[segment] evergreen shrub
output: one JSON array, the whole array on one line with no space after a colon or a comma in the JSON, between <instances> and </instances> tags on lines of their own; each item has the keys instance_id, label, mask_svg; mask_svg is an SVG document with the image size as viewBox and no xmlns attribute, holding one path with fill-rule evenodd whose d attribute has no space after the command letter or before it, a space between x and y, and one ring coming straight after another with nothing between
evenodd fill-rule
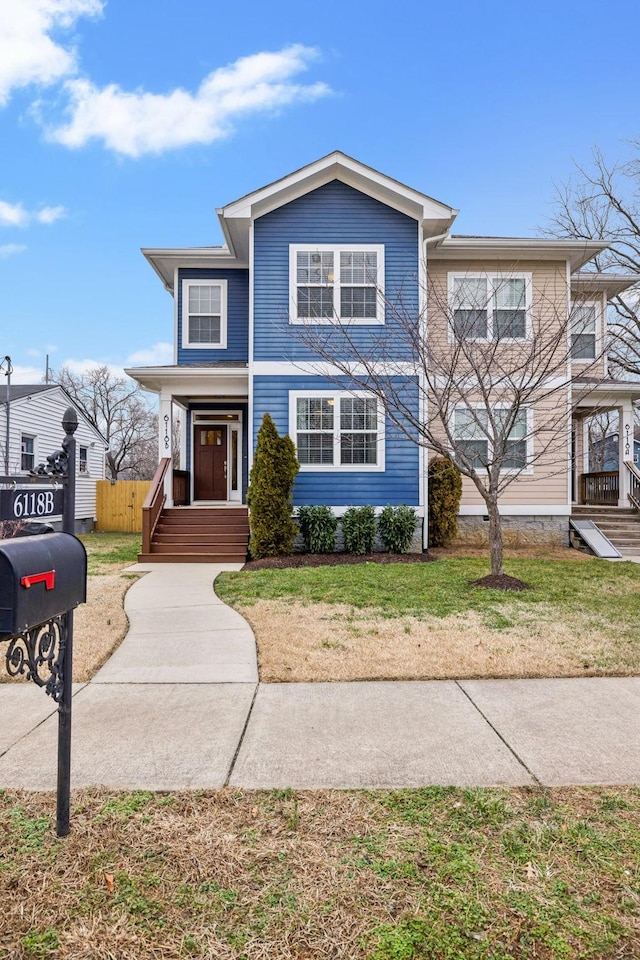
<instances>
[{"instance_id":1,"label":"evergreen shrub","mask_svg":"<svg viewBox=\"0 0 640 960\"><path fill-rule=\"evenodd\" d=\"M300 506L298 513L300 528L306 551L312 553L329 553L335 550L337 524L337 518L328 506L320 505Z\"/></svg>"},{"instance_id":2,"label":"evergreen shrub","mask_svg":"<svg viewBox=\"0 0 640 960\"><path fill-rule=\"evenodd\" d=\"M375 511L372 506L350 507L345 513L342 519L342 527L345 551L357 555L372 554L376 537L376 526Z\"/></svg>"},{"instance_id":3,"label":"evergreen shrub","mask_svg":"<svg viewBox=\"0 0 640 960\"><path fill-rule=\"evenodd\" d=\"M448 546L457 535L457 525L460 501L462 493L462 479L460 471L448 457L437 456L430 461L428 472L428 529L430 546Z\"/></svg>"},{"instance_id":4,"label":"evergreen shrub","mask_svg":"<svg viewBox=\"0 0 640 960\"><path fill-rule=\"evenodd\" d=\"M292 553L297 528L292 518L292 493L294 483L299 467L293 442L288 435L280 437L271 416L265 412L257 438L255 457L251 472L247 500L250 510L249 516L250 528L250 554L255 559Z\"/></svg>"},{"instance_id":5,"label":"evergreen shrub","mask_svg":"<svg viewBox=\"0 0 640 960\"><path fill-rule=\"evenodd\" d=\"M388 505L381 511L378 521L378 529L382 543L386 551L392 553L406 553L412 543L417 522L417 515L414 509L406 505L392 506Z\"/></svg>"}]
</instances>

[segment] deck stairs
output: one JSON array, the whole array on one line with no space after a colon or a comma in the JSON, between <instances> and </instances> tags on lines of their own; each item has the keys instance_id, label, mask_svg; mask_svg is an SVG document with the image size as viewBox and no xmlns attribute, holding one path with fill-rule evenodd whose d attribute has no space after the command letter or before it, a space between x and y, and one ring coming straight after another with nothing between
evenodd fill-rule
<instances>
[{"instance_id":1,"label":"deck stairs","mask_svg":"<svg viewBox=\"0 0 640 960\"><path fill-rule=\"evenodd\" d=\"M591 520L623 556L640 556L640 514L635 509L609 506L573 506L571 516L572 520ZM572 532L572 538L578 536Z\"/></svg>"},{"instance_id":2,"label":"deck stairs","mask_svg":"<svg viewBox=\"0 0 640 960\"><path fill-rule=\"evenodd\" d=\"M150 552L139 554L138 562L178 562L245 563L247 556L249 537L248 511L246 507L178 507L162 509L151 540Z\"/></svg>"}]
</instances>

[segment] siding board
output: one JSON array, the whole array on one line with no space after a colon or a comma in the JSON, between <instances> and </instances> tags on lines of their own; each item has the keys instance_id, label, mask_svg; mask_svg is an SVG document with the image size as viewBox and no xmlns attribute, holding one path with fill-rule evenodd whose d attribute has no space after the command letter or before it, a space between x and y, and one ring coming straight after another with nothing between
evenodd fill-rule
<instances>
[{"instance_id":1,"label":"siding board","mask_svg":"<svg viewBox=\"0 0 640 960\"><path fill-rule=\"evenodd\" d=\"M313 353L298 337L299 328L289 324L289 245L299 243L385 244L385 298L400 310L415 315L418 304L418 266L419 250L417 221L336 180L329 183L257 219L254 225L254 357L256 361L313 359ZM373 349L375 342L393 343L395 311L388 306L384 326L359 326L352 329L354 342L364 349ZM396 358L400 356L396 340Z\"/></svg>"},{"instance_id":2,"label":"siding board","mask_svg":"<svg viewBox=\"0 0 640 960\"><path fill-rule=\"evenodd\" d=\"M387 420L385 444L385 472L342 472L323 471L298 473L294 489L293 505L310 504L325 504L331 506L371 504L375 506L405 503L414 506L419 506L419 447ZM270 413L281 435L289 432L289 390L321 390L334 391L348 388L348 384L312 376L271 377L257 375L254 379L254 435L257 435L265 411ZM414 383L412 392L416 411L418 402L418 388Z\"/></svg>"}]
</instances>

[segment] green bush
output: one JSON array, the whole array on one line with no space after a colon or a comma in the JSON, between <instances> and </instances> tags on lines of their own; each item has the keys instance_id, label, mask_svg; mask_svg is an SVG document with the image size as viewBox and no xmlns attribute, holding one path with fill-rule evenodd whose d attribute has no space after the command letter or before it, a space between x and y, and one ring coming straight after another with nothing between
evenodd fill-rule
<instances>
[{"instance_id":1,"label":"green bush","mask_svg":"<svg viewBox=\"0 0 640 960\"><path fill-rule=\"evenodd\" d=\"M376 525L375 512L372 506L350 507L345 513L342 519L342 527L345 551L358 555L372 554L376 536Z\"/></svg>"},{"instance_id":2,"label":"green bush","mask_svg":"<svg viewBox=\"0 0 640 960\"><path fill-rule=\"evenodd\" d=\"M457 535L457 524L460 500L462 493L462 478L459 470L451 460L445 457L439 456L432 459L429 464L428 475L428 487L429 491L428 518L429 546L448 546Z\"/></svg>"},{"instance_id":3,"label":"green bush","mask_svg":"<svg viewBox=\"0 0 640 960\"><path fill-rule=\"evenodd\" d=\"M386 551L392 553L406 553L412 543L417 520L416 510L406 505L393 506L388 505L381 511L378 521L378 529L382 543Z\"/></svg>"},{"instance_id":4,"label":"green bush","mask_svg":"<svg viewBox=\"0 0 640 960\"><path fill-rule=\"evenodd\" d=\"M321 505L299 507L299 517L300 529L304 542L306 551L312 553L329 553L335 551L336 533L338 521L329 507Z\"/></svg>"},{"instance_id":5,"label":"green bush","mask_svg":"<svg viewBox=\"0 0 640 960\"><path fill-rule=\"evenodd\" d=\"M293 486L299 467L293 442L288 435L280 437L270 414L265 413L257 438L255 457L251 472L247 500L250 510L250 554L255 559L292 553L297 528L292 519L292 505L291 501Z\"/></svg>"}]
</instances>

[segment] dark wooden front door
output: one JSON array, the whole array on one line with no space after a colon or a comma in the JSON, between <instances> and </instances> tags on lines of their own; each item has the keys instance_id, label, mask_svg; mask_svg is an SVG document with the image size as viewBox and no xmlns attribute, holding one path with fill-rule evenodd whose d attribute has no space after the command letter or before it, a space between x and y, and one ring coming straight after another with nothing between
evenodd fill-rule
<instances>
[{"instance_id":1,"label":"dark wooden front door","mask_svg":"<svg viewBox=\"0 0 640 960\"><path fill-rule=\"evenodd\" d=\"M227 426L196 426L194 432L194 500L227 500Z\"/></svg>"}]
</instances>

